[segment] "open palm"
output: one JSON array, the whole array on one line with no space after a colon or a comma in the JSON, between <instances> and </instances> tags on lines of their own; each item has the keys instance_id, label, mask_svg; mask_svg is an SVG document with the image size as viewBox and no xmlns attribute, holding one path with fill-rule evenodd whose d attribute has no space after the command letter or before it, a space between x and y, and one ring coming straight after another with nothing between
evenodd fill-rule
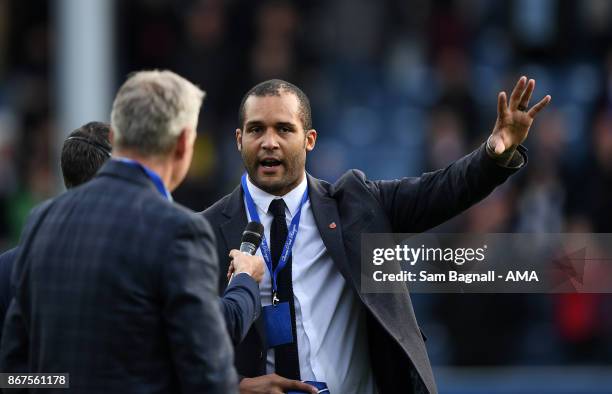
<instances>
[{"instance_id":1,"label":"open palm","mask_svg":"<svg viewBox=\"0 0 612 394\"><path fill-rule=\"evenodd\" d=\"M509 149L514 148L523 142L526 138L535 117L551 101L551 96L547 95L532 107L528 109L529 102L535 87L535 80L522 76L515 86L510 97L509 104L505 92L500 92L498 96L498 117L490 139L491 146L494 150L495 154L500 155Z\"/></svg>"}]
</instances>

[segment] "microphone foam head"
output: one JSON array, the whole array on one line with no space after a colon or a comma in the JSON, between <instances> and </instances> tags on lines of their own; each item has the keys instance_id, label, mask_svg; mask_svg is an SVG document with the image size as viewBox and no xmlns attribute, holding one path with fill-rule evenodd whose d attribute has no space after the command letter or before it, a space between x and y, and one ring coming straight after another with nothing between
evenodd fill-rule
<instances>
[{"instance_id":1,"label":"microphone foam head","mask_svg":"<svg viewBox=\"0 0 612 394\"><path fill-rule=\"evenodd\" d=\"M254 244L257 248L261 243L264 231L263 225L259 222L251 221L247 225L242 235L241 242L248 242Z\"/></svg>"}]
</instances>

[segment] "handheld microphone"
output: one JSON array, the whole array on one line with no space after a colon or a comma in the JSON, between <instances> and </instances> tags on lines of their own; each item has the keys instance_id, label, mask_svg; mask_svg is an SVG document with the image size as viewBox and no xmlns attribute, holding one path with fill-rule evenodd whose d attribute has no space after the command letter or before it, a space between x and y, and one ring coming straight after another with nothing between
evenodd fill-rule
<instances>
[{"instance_id":1,"label":"handheld microphone","mask_svg":"<svg viewBox=\"0 0 612 394\"><path fill-rule=\"evenodd\" d=\"M241 242L239 250L243 253L251 255L255 255L256 251L261 244L264 230L263 224L251 220L247 225L242 235Z\"/></svg>"},{"instance_id":2,"label":"handheld microphone","mask_svg":"<svg viewBox=\"0 0 612 394\"><path fill-rule=\"evenodd\" d=\"M244 230L242 236L239 251L245 254L254 255L261 244L264 232L264 228L262 224L258 222L252 221L247 224ZM234 278L234 274L233 271L230 277L228 283Z\"/></svg>"}]
</instances>

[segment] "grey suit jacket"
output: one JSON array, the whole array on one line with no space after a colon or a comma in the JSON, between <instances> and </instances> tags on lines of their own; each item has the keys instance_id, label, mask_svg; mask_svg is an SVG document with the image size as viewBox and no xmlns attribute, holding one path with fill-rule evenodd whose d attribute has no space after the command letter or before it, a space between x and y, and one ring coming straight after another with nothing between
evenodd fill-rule
<instances>
[{"instance_id":1,"label":"grey suit jacket","mask_svg":"<svg viewBox=\"0 0 612 394\"><path fill-rule=\"evenodd\" d=\"M58 197L31 216L25 229L13 273L16 293L8 312L0 353L0 369L4 372L70 372L70 393L237 393L237 376L233 364L232 346L222 314L217 291L218 265L213 233L207 221L190 211L164 199L142 170L117 161L108 161L93 180Z\"/></svg>"},{"instance_id":2,"label":"grey suit jacket","mask_svg":"<svg viewBox=\"0 0 612 394\"><path fill-rule=\"evenodd\" d=\"M362 172L355 170L348 171L336 183L331 184L308 175L309 195L314 216L322 239L336 266L358 296L367 313L368 336L372 367L379 393L384 394L437 392L422 333L418 325L407 288L403 294L368 294L360 292L361 233L419 233L436 226L461 212L482 199L517 170L499 166L487 154L484 146L457 161L445 169L413 177L387 181L369 181ZM218 240L218 252L221 256L240 243L240 230L247 224L241 188L237 188L203 213L213 227ZM243 342L236 349L235 363L239 374L251 377L265 374L266 341L261 321L258 320ZM221 275L219 291L223 291L226 282ZM527 162L525 148L519 147L519 152ZM227 263L222 260L221 272L227 269ZM333 228L329 226L332 222L337 225Z\"/></svg>"}]
</instances>

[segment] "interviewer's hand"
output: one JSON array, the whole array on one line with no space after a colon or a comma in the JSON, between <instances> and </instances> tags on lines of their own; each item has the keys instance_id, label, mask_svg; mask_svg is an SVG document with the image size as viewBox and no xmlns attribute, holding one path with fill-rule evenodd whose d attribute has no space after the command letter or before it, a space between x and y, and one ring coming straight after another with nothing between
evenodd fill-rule
<instances>
[{"instance_id":1,"label":"interviewer's hand","mask_svg":"<svg viewBox=\"0 0 612 394\"><path fill-rule=\"evenodd\" d=\"M232 274L238 274L243 272L247 273L258 283L262 280L264 272L264 262L262 256L252 256L241 252L238 250L234 249L230 251L229 256L231 260L227 275L229 281Z\"/></svg>"},{"instance_id":2,"label":"interviewer's hand","mask_svg":"<svg viewBox=\"0 0 612 394\"><path fill-rule=\"evenodd\" d=\"M299 381L287 379L275 374L270 374L253 378L243 378L239 386L240 394L282 394L289 390L296 390L303 391L307 393L318 394L318 389L305 383Z\"/></svg>"},{"instance_id":3,"label":"interviewer's hand","mask_svg":"<svg viewBox=\"0 0 612 394\"><path fill-rule=\"evenodd\" d=\"M529 102L535 86L535 80L522 76L514 87L508 105L505 91L498 94L498 115L496 123L489 141L490 147L495 155L500 155L509 150L513 150L526 139L530 128L535 117L551 101L551 96L547 95L530 109L528 109Z\"/></svg>"}]
</instances>

